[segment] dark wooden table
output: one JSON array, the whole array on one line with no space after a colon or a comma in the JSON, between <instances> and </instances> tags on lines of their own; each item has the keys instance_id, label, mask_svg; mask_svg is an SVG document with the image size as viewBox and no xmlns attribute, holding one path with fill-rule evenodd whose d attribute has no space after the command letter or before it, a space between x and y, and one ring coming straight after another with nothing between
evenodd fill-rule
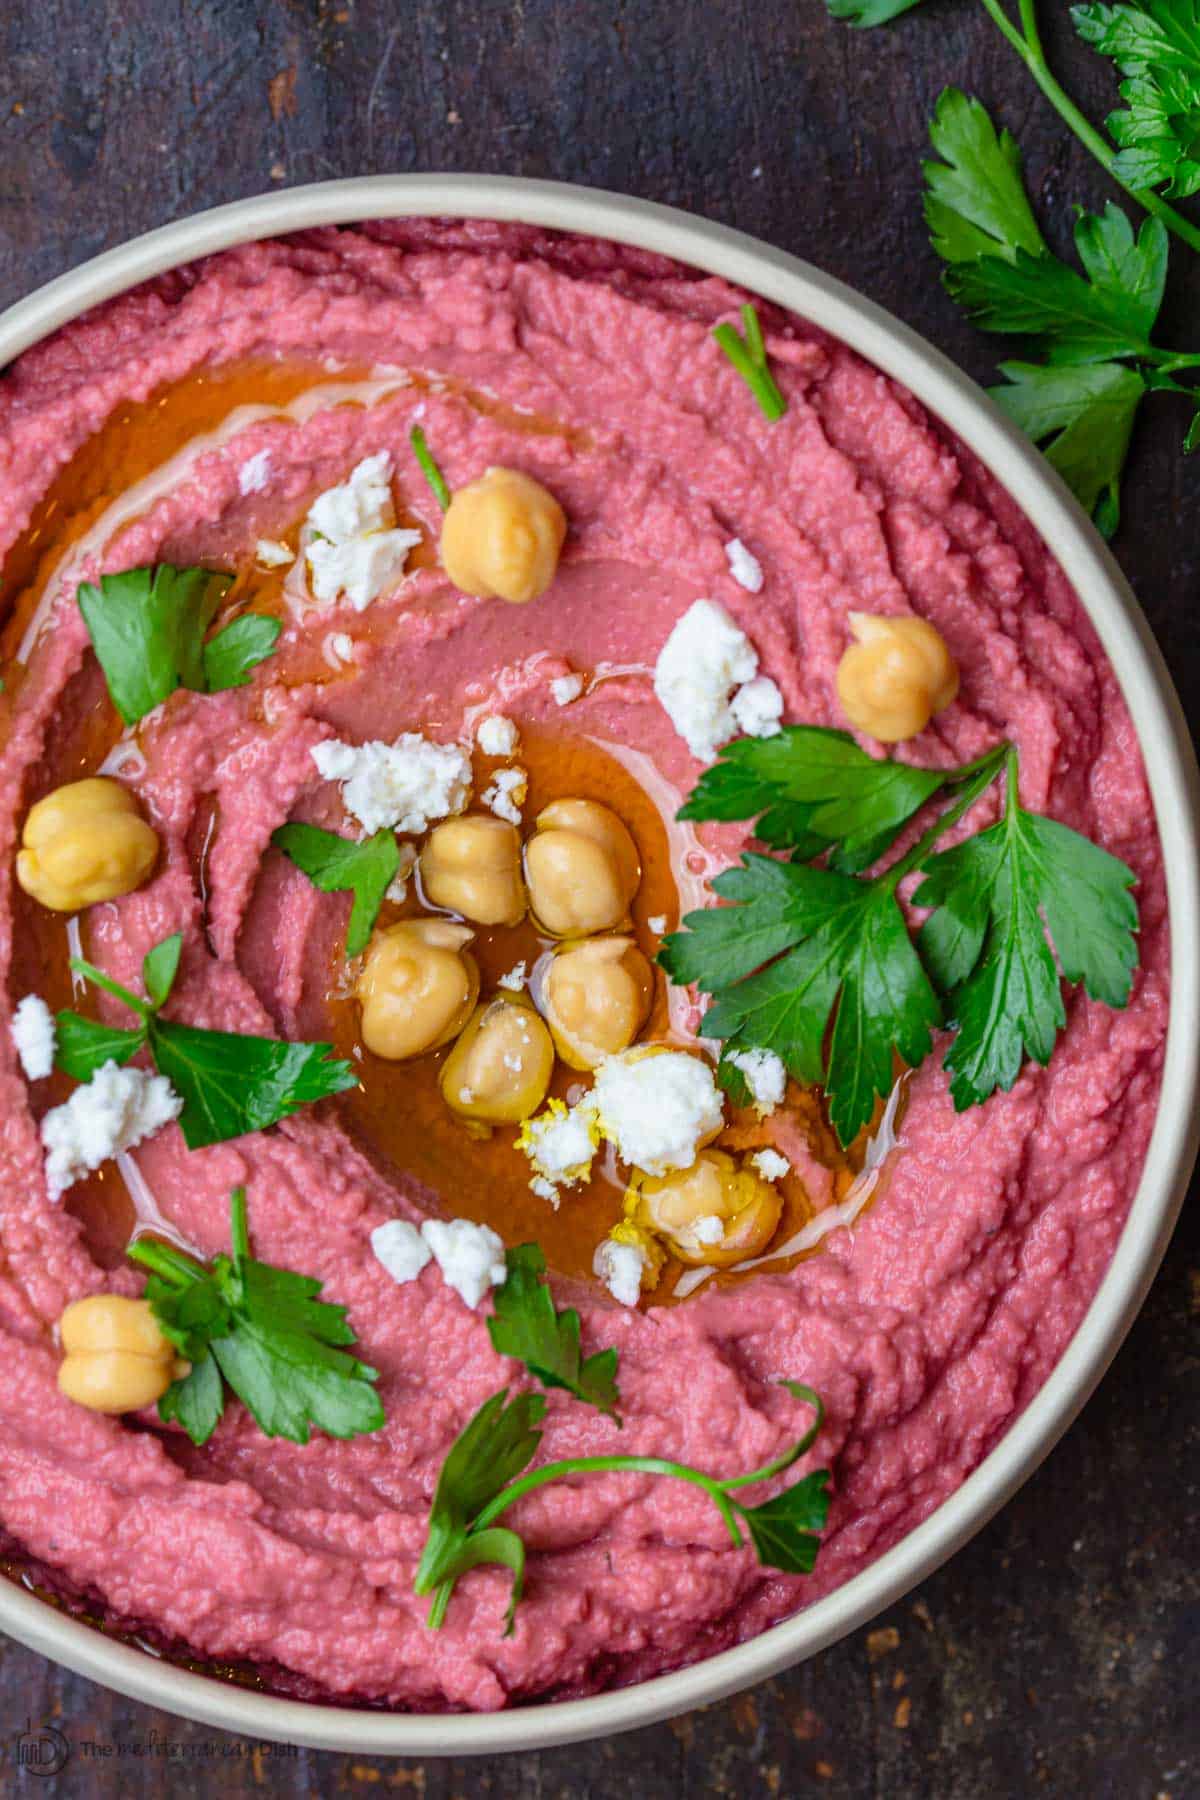
<instances>
[{"instance_id":1,"label":"dark wooden table","mask_svg":"<svg viewBox=\"0 0 1200 1800\"><path fill-rule=\"evenodd\" d=\"M974 0L936 0L889 31L861 35L829 22L818 0L150 0L9 0L0 10L0 304L140 230L244 194L337 176L387 171L484 170L577 180L655 198L737 225L812 260L896 311L983 380L993 353L942 294L919 214L919 168L931 106L945 83L967 86L1000 112L1024 144L1032 187L1052 236L1064 242L1073 202L1102 203L1111 189L1041 100ZM1197 1579L1197 1220L1187 1212L1144 1313L1080 1422L1005 1512L916 1594L817 1660L726 1704L625 1738L531 1756L419 1765L303 1752L282 1759L118 1698L10 1644L0 1648L0 1738L30 1721L55 1720L73 1746L58 1780L16 1775L15 1791L102 1794L366 1793L391 1788L425 1797L559 1795L675 1800L694 1795L938 1796L942 1800L1035 1794L1181 1800L1200 1793L1200 1583ZM1200 466L1180 457L1181 402L1162 398L1138 426L1118 549L1196 720L1200 643L1195 610L1200 537ZM1096 117L1112 102L1107 70L1073 41L1064 5L1043 5L1056 62ZM1200 260L1177 251L1163 341L1195 346Z\"/></svg>"}]
</instances>

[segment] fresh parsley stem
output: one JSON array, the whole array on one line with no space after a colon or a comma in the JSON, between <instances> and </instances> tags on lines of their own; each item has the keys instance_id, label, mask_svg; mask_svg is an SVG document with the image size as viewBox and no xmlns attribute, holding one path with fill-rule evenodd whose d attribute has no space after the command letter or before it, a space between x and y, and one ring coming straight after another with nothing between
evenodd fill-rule
<instances>
[{"instance_id":1,"label":"fresh parsley stem","mask_svg":"<svg viewBox=\"0 0 1200 1800\"><path fill-rule=\"evenodd\" d=\"M155 1010L152 1006L109 977L102 971L83 959L72 957L69 963L71 971L79 974L120 1001L145 1019L149 1018Z\"/></svg>"},{"instance_id":2,"label":"fresh parsley stem","mask_svg":"<svg viewBox=\"0 0 1200 1800\"><path fill-rule=\"evenodd\" d=\"M426 1619L427 1628L435 1630L439 1629L444 1622L449 1603L456 1584L455 1578L445 1578L436 1589Z\"/></svg>"},{"instance_id":3,"label":"fresh parsley stem","mask_svg":"<svg viewBox=\"0 0 1200 1800\"><path fill-rule=\"evenodd\" d=\"M745 341L751 357L758 367L765 370L767 366L766 350L760 322L755 307L748 303L742 305L741 312Z\"/></svg>"},{"instance_id":4,"label":"fresh parsley stem","mask_svg":"<svg viewBox=\"0 0 1200 1800\"><path fill-rule=\"evenodd\" d=\"M410 443L415 457L430 488L443 511L449 509L451 494L448 485L429 448L422 428L418 424L410 431Z\"/></svg>"},{"instance_id":5,"label":"fresh parsley stem","mask_svg":"<svg viewBox=\"0 0 1200 1800\"><path fill-rule=\"evenodd\" d=\"M250 1253L249 1248L246 1201L246 1191L242 1185L232 1191L230 1199L230 1220L232 1251L235 1267L240 1268L249 1258Z\"/></svg>"},{"instance_id":6,"label":"fresh parsley stem","mask_svg":"<svg viewBox=\"0 0 1200 1800\"><path fill-rule=\"evenodd\" d=\"M814 1419L809 1431L790 1448L767 1464L747 1474L723 1480L719 1485L726 1492L765 1480L783 1471L805 1454L815 1443L824 1423L825 1411L823 1402L815 1390L794 1382L788 1390L814 1410Z\"/></svg>"},{"instance_id":7,"label":"fresh parsley stem","mask_svg":"<svg viewBox=\"0 0 1200 1800\"><path fill-rule=\"evenodd\" d=\"M765 362L759 364L747 344L732 325L726 322L714 328L712 335L730 362L749 388L765 417L770 421L780 419L786 410L786 403Z\"/></svg>"},{"instance_id":8,"label":"fresh parsley stem","mask_svg":"<svg viewBox=\"0 0 1200 1800\"><path fill-rule=\"evenodd\" d=\"M1051 72L1046 59L1037 22L1035 0L1020 0L1020 14L1023 30L1018 30L1006 12L1001 0L981 0L984 6L998 28L1025 64L1039 88L1086 149L1093 155L1113 181L1143 209L1159 217L1165 226L1194 250L1200 251L1200 230L1152 190L1130 186L1115 172L1116 154L1069 96Z\"/></svg>"},{"instance_id":9,"label":"fresh parsley stem","mask_svg":"<svg viewBox=\"0 0 1200 1800\"><path fill-rule=\"evenodd\" d=\"M187 1285L201 1277L204 1269L190 1257L160 1240L140 1237L125 1248L127 1257L162 1277L179 1285Z\"/></svg>"},{"instance_id":10,"label":"fresh parsley stem","mask_svg":"<svg viewBox=\"0 0 1200 1800\"><path fill-rule=\"evenodd\" d=\"M942 836L960 821L993 782L1007 757L1011 773L1017 754L1015 748L1006 741L979 760L978 772L960 791L951 806L946 809L905 855L898 860L882 877L894 887L908 874L917 869Z\"/></svg>"}]
</instances>

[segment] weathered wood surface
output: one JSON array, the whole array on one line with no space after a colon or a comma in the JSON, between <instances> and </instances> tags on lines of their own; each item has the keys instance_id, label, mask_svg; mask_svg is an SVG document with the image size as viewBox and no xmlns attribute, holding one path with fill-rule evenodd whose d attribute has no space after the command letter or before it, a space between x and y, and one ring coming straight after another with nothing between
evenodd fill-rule
<instances>
[{"instance_id":1,"label":"weathered wood surface","mask_svg":"<svg viewBox=\"0 0 1200 1800\"><path fill-rule=\"evenodd\" d=\"M657 198L739 226L806 256L901 314L982 380L993 353L941 293L919 215L919 166L931 104L948 81L969 87L999 109L1025 145L1033 189L1054 232L1065 236L1073 201L1102 202L1109 187L1040 99L974 0L938 0L887 32L856 34L830 23L819 0L183 0L10 0L0 11L0 303L143 229L240 195L328 177L378 171L485 170L567 178ZM57 1720L73 1749L58 1780L0 1770L7 1791L117 1794L365 1793L387 1787L433 1797L557 1795L673 1800L702 1795L938 1796L942 1800L1035 1794L1178 1800L1200 1793L1200 1584L1197 1580L1197 1224L1187 1213L1144 1313L1088 1409L1037 1477L963 1553L871 1628L751 1694L635 1736L527 1757L403 1765L361 1756L247 1754L250 1746L124 1701L11 1645L0 1648L0 1736L31 1721ZM1119 551L1196 721L1200 647L1196 618L1200 467L1180 458L1180 404L1165 398L1147 411L1134 444ZM1106 70L1073 42L1064 6L1043 5L1056 60L1096 115L1112 100ZM1164 340L1195 345L1200 269L1177 252Z\"/></svg>"}]
</instances>

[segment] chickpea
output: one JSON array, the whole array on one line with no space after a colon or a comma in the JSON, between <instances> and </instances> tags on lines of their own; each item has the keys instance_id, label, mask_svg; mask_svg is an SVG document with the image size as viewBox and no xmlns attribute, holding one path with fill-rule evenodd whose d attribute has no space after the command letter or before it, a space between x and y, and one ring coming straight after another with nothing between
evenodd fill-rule
<instances>
[{"instance_id":1,"label":"chickpea","mask_svg":"<svg viewBox=\"0 0 1200 1800\"><path fill-rule=\"evenodd\" d=\"M455 491L443 522L440 544L442 564L454 585L467 594L524 604L540 596L553 581L566 531L566 519L558 501L538 482L520 471L492 466L479 479Z\"/></svg>"},{"instance_id":2,"label":"chickpea","mask_svg":"<svg viewBox=\"0 0 1200 1800\"><path fill-rule=\"evenodd\" d=\"M918 735L933 716L951 704L960 687L957 667L940 632L926 620L916 617L888 617L855 612L848 614L848 623L855 642L841 656L836 675L837 694L847 717L855 727L887 744Z\"/></svg>"},{"instance_id":3,"label":"chickpea","mask_svg":"<svg viewBox=\"0 0 1200 1800\"><path fill-rule=\"evenodd\" d=\"M783 1203L777 1190L748 1165L739 1166L725 1151L704 1149L690 1169L659 1178L639 1174L630 1190L627 1209L632 1220L665 1235L679 1259L691 1265L728 1266L765 1251L779 1223ZM721 1222L722 1234L715 1242L708 1241L713 1219Z\"/></svg>"},{"instance_id":4,"label":"chickpea","mask_svg":"<svg viewBox=\"0 0 1200 1800\"><path fill-rule=\"evenodd\" d=\"M537 1111L546 1095L554 1065L554 1047L546 1024L523 998L505 994L479 1006L447 1058L440 1077L441 1092L448 1107L460 1117L486 1124L518 1123Z\"/></svg>"},{"instance_id":5,"label":"chickpea","mask_svg":"<svg viewBox=\"0 0 1200 1800\"><path fill-rule=\"evenodd\" d=\"M555 937L585 936L617 927L625 918L640 881L641 871L637 849L627 828L610 809L595 801L565 798L552 803L538 815L535 834L526 845L525 870L532 911L547 933Z\"/></svg>"},{"instance_id":6,"label":"chickpea","mask_svg":"<svg viewBox=\"0 0 1200 1800\"><path fill-rule=\"evenodd\" d=\"M479 973L474 958L465 950L475 934L468 928L442 919L405 920L373 938L355 987L360 1003L363 1042L374 1054L391 1060L407 1060L445 1044L463 1028L478 997Z\"/></svg>"},{"instance_id":7,"label":"chickpea","mask_svg":"<svg viewBox=\"0 0 1200 1800\"><path fill-rule=\"evenodd\" d=\"M629 936L595 938L563 947L551 960L543 996L544 1012L560 1057L574 1069L594 1069L607 1056L628 1049L647 1018L653 989L653 975L648 961Z\"/></svg>"},{"instance_id":8,"label":"chickpea","mask_svg":"<svg viewBox=\"0 0 1200 1800\"><path fill-rule=\"evenodd\" d=\"M420 879L429 901L483 925L517 925L525 913L525 896L520 864L520 838L515 826L498 818L473 814L448 820L435 827L419 857Z\"/></svg>"},{"instance_id":9,"label":"chickpea","mask_svg":"<svg viewBox=\"0 0 1200 1800\"><path fill-rule=\"evenodd\" d=\"M174 1347L163 1334L147 1301L100 1293L69 1304L60 1318L60 1337L65 1354L58 1373L58 1385L63 1395L92 1410L112 1414L139 1410L160 1398L172 1381L188 1371L189 1365L180 1359Z\"/></svg>"},{"instance_id":10,"label":"chickpea","mask_svg":"<svg viewBox=\"0 0 1200 1800\"><path fill-rule=\"evenodd\" d=\"M32 807L25 820L22 847L16 857L17 880L26 893L54 911L70 912L132 892L146 880L158 856L159 842L157 834L141 815L135 797L117 781L102 776L60 786Z\"/></svg>"}]
</instances>

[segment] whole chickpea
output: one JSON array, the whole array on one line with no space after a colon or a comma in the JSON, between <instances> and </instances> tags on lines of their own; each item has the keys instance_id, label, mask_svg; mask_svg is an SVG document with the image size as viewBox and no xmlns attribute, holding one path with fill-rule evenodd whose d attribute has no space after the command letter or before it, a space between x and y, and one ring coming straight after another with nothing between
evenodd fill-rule
<instances>
[{"instance_id":1,"label":"whole chickpea","mask_svg":"<svg viewBox=\"0 0 1200 1800\"><path fill-rule=\"evenodd\" d=\"M520 863L520 837L514 825L496 817L475 814L446 820L432 831L419 857L419 868L424 891L430 902L483 925L516 925L524 915L526 903Z\"/></svg>"},{"instance_id":2,"label":"whole chickpea","mask_svg":"<svg viewBox=\"0 0 1200 1800\"><path fill-rule=\"evenodd\" d=\"M914 616L890 617L854 612L848 615L849 629L857 641L842 654L835 677L838 696L847 718L858 729L888 744L920 734L933 716L951 704L959 688L958 669L942 636L930 622Z\"/></svg>"},{"instance_id":3,"label":"whole chickpea","mask_svg":"<svg viewBox=\"0 0 1200 1800\"><path fill-rule=\"evenodd\" d=\"M541 595L553 581L566 531L566 519L558 502L540 483L520 471L492 466L479 478L454 492L442 526L440 545L442 563L449 578L464 593L523 605Z\"/></svg>"},{"instance_id":4,"label":"whole chickpea","mask_svg":"<svg viewBox=\"0 0 1200 1800\"><path fill-rule=\"evenodd\" d=\"M543 994L544 1013L560 1057L574 1069L594 1069L607 1056L629 1048L648 1016L654 986L650 963L629 936L598 937L565 946L554 955L547 972Z\"/></svg>"},{"instance_id":5,"label":"whole chickpea","mask_svg":"<svg viewBox=\"0 0 1200 1800\"><path fill-rule=\"evenodd\" d=\"M113 1414L136 1411L158 1400L174 1380L187 1372L189 1365L180 1359L173 1345L163 1334L147 1301L100 1293L69 1304L60 1317L60 1337L65 1354L58 1372L58 1385L63 1395L92 1410Z\"/></svg>"},{"instance_id":6,"label":"whole chickpea","mask_svg":"<svg viewBox=\"0 0 1200 1800\"><path fill-rule=\"evenodd\" d=\"M638 1174L631 1188L627 1209L632 1220L664 1235L680 1260L692 1265L727 1266L764 1252L778 1226L783 1202L777 1190L749 1166L740 1165L723 1150L703 1149L690 1169L659 1178Z\"/></svg>"},{"instance_id":7,"label":"whole chickpea","mask_svg":"<svg viewBox=\"0 0 1200 1800\"><path fill-rule=\"evenodd\" d=\"M402 922L376 935L368 949L355 989L361 1004L362 1041L373 1054L392 1061L417 1057L448 1042L464 1027L479 994L479 973L474 958L465 950L475 934L468 928L442 919L417 919Z\"/></svg>"},{"instance_id":8,"label":"whole chickpea","mask_svg":"<svg viewBox=\"0 0 1200 1800\"><path fill-rule=\"evenodd\" d=\"M641 869L636 845L624 824L608 807L587 799L562 799L554 802L539 814L534 835L525 846L525 871L532 912L549 935L562 938L585 936L617 927L625 918L640 881Z\"/></svg>"},{"instance_id":9,"label":"whole chickpea","mask_svg":"<svg viewBox=\"0 0 1200 1800\"><path fill-rule=\"evenodd\" d=\"M17 880L25 892L52 910L70 912L129 893L145 882L159 854L159 836L140 814L135 797L116 780L96 776L59 787L32 807L25 820L22 843L16 859Z\"/></svg>"},{"instance_id":10,"label":"whole chickpea","mask_svg":"<svg viewBox=\"0 0 1200 1800\"><path fill-rule=\"evenodd\" d=\"M447 1058L440 1076L441 1093L448 1107L460 1117L485 1124L518 1123L536 1112L546 1095L554 1066L554 1047L546 1024L523 998L505 994L479 1006Z\"/></svg>"}]
</instances>

